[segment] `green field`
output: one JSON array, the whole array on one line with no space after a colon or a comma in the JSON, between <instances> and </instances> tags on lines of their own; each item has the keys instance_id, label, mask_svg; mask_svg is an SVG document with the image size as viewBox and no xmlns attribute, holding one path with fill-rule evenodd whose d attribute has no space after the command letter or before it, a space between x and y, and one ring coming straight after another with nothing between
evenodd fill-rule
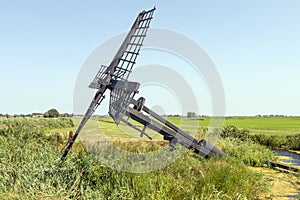
<instances>
[{"instance_id":1,"label":"green field","mask_svg":"<svg viewBox=\"0 0 300 200\"><path fill-rule=\"evenodd\" d=\"M272 135L283 134L287 135L300 134L300 117L226 117L224 120L224 126L228 126L231 125L241 129L249 129L251 134L265 134ZM181 120L186 126L182 129L187 128L189 130L188 121L195 126L194 121L198 121L196 119L191 120L186 118L169 118L167 119L176 124L180 124ZM208 127L212 119L206 116L205 118L199 118L198 120L199 123L197 124L199 128L204 127Z\"/></svg>"},{"instance_id":2,"label":"green field","mask_svg":"<svg viewBox=\"0 0 300 200\"><path fill-rule=\"evenodd\" d=\"M250 140L254 142L265 146L271 149L300 150L300 117L228 117L221 120L221 127L220 137L234 137L245 140ZM139 132L122 123L120 123L118 127L114 122L112 118L107 117L105 118L95 118L88 122L80 135L81 139L88 142L102 141L107 140L112 141L119 140L126 141L134 139L137 140L150 140L144 136L141 138ZM185 117L172 117L167 119L171 122L176 125L189 134L198 139L207 137L210 132L214 131L214 127L210 129L212 119L207 117L205 118L190 119ZM149 129L146 129L147 134L155 141L163 139L161 135ZM143 125L137 123L133 120L129 121L140 129L143 129ZM75 126L80 123L80 118L74 118ZM49 131L53 133L58 131L54 129ZM224 135L224 131L229 133Z\"/></svg>"},{"instance_id":3,"label":"green field","mask_svg":"<svg viewBox=\"0 0 300 200\"><path fill-rule=\"evenodd\" d=\"M240 129L248 129L250 132L250 134L255 134L278 135L291 135L300 134L300 117L225 117L223 127L230 126L234 126ZM170 117L172 118L167 118L169 121L177 125L184 130L192 134L197 131L200 132L209 126L212 119L208 117L196 119L189 119L185 117ZM122 134L122 130L125 126L121 126L121 129L114 125L112 118L103 118L99 120L99 126L104 130L107 135L114 137L134 137L134 133L138 137L139 133L129 128L124 128L133 133L131 135L127 135ZM141 129L143 127L136 123ZM158 136L153 136L156 138L161 138ZM151 136L155 135L152 131Z\"/></svg>"},{"instance_id":4,"label":"green field","mask_svg":"<svg viewBox=\"0 0 300 200\"><path fill-rule=\"evenodd\" d=\"M256 134L279 135L289 135L300 134L300 117L226 117L224 120L224 126L233 125L240 129L248 129L250 132L250 134ZM121 129L114 124L112 119L108 117L108 118L99 118L99 129L105 130L105 134L107 134L112 137L134 137L139 135L139 133L121 124ZM170 117L172 118L167 118L169 121L177 125L187 132L191 132L200 131L210 125L211 120L212 119L208 117L196 119L189 119L185 117ZM62 130L62 127L54 129L46 129L50 132L57 132ZM133 133L127 136L122 133L125 128L127 133L129 130ZM80 122L80 118L72 118L76 125ZM150 131L151 136L154 136L154 138L160 138L159 136L155 136L156 134ZM46 124L47 119L33 119L36 121L42 120ZM0 120L0 125L1 127L1 122L7 118L2 117ZM136 123L134 124L142 128L142 126Z\"/></svg>"},{"instance_id":5,"label":"green field","mask_svg":"<svg viewBox=\"0 0 300 200\"><path fill-rule=\"evenodd\" d=\"M300 117L229 117L231 118L226 118L225 122L225 126L228 125L233 125L239 128L244 128L249 129L251 134L267 134L271 135L284 134L289 135L296 134L300 134Z\"/></svg>"}]
</instances>

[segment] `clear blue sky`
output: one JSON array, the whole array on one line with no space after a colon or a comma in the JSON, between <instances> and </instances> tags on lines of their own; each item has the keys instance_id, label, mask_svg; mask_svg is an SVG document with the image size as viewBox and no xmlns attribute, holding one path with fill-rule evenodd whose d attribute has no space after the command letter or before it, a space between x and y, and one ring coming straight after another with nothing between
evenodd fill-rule
<instances>
[{"instance_id":1,"label":"clear blue sky","mask_svg":"<svg viewBox=\"0 0 300 200\"><path fill-rule=\"evenodd\" d=\"M103 1L86 1L72 0L58 1L54 0L38 1L27 0L23 1L9 0L11 1L0 1L0 65L1 71L0 78L1 82L0 86L1 94L0 113L22 113L43 112L52 107L56 108L61 112L73 112L73 92L76 78L81 66L90 53L104 41L112 36L128 30L136 16L142 10L149 9L156 5L157 10L151 26L175 30L186 35L198 43L203 47L214 62L219 72L224 84L226 99L226 115L233 115L278 114L291 115L300 115L300 11L300 0L254 0L250 1L230 0L223 1L209 0L192 0L188 1L176 0L168 0L154 1L149 0Z\"/></svg>"}]
</instances>

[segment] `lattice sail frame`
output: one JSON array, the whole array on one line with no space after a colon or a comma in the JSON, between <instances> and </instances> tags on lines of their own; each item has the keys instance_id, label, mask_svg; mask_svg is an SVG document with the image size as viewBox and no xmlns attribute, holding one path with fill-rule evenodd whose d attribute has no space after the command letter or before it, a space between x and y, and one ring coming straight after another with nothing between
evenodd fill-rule
<instances>
[{"instance_id":1,"label":"lattice sail frame","mask_svg":"<svg viewBox=\"0 0 300 200\"><path fill-rule=\"evenodd\" d=\"M138 92L138 87L139 89L140 84L136 82L120 81L115 81L116 85L112 86L115 88L111 91L110 98L109 115L113 118L116 124L119 124L126 111L128 111L128 108L131 101L131 95L134 93Z\"/></svg>"},{"instance_id":2,"label":"lattice sail frame","mask_svg":"<svg viewBox=\"0 0 300 200\"><path fill-rule=\"evenodd\" d=\"M140 85L133 86L134 82L128 82L127 80L129 75L132 71L133 66L136 62L137 57L141 48L152 19L155 8L148 11L144 11L139 14L131 29L123 43L120 49L113 60L112 64L108 68L114 70L108 72L114 72L111 73L112 81L119 81L118 85L124 85L125 87L118 88L114 88L111 90L110 99L109 114L114 120L116 124L119 124L127 109L130 103L130 97L133 92L139 88L135 88Z\"/></svg>"},{"instance_id":3,"label":"lattice sail frame","mask_svg":"<svg viewBox=\"0 0 300 200\"><path fill-rule=\"evenodd\" d=\"M119 51L116 55L112 64L115 64L114 61L117 61L117 64L113 66L114 71L113 69L112 78L114 80L127 80L130 73L131 73L133 65L135 64L137 57L142 46L152 18L153 18L153 15L155 8L153 9L148 11L144 11L139 14L128 35L127 36L120 49L122 52Z\"/></svg>"},{"instance_id":4,"label":"lattice sail frame","mask_svg":"<svg viewBox=\"0 0 300 200\"><path fill-rule=\"evenodd\" d=\"M101 85L108 85L110 81L110 75L109 77L107 71L108 67L107 66L101 65L101 66L94 79L91 83L90 82L89 88L99 89Z\"/></svg>"}]
</instances>

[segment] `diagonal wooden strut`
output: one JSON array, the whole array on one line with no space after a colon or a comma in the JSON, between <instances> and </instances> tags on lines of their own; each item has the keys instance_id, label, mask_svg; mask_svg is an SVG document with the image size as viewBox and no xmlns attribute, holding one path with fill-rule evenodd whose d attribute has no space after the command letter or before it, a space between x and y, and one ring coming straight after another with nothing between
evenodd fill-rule
<instances>
[{"instance_id":1,"label":"diagonal wooden strut","mask_svg":"<svg viewBox=\"0 0 300 200\"><path fill-rule=\"evenodd\" d=\"M88 120L89 120L92 115L97 108L105 97L103 94L103 93L105 90L106 89L102 89L97 92L94 97L83 118L76 131L74 135L68 144L63 153L61 157L62 162L63 161L65 160L68 153L72 147L79 134Z\"/></svg>"},{"instance_id":2,"label":"diagonal wooden strut","mask_svg":"<svg viewBox=\"0 0 300 200\"><path fill-rule=\"evenodd\" d=\"M194 138L176 126L165 119L161 117L156 113L147 107L143 106L142 110L157 120L154 120L147 116L142 113L142 112L132 108L128 107L127 111L125 114L132 119L140 123L146 127L151 129L164 136L164 139L169 140L171 144L178 143L187 148L192 150L196 153L204 157L210 157L215 155L219 156L223 156L227 157L227 155L216 147L207 141L203 139L202 140L198 140ZM138 101L131 99L131 103L134 105L138 105Z\"/></svg>"}]
</instances>

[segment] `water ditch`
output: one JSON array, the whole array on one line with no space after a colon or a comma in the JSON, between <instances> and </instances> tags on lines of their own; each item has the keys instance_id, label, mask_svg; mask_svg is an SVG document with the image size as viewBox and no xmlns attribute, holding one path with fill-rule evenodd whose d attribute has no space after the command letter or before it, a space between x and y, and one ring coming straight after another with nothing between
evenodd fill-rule
<instances>
[{"instance_id":1,"label":"water ditch","mask_svg":"<svg viewBox=\"0 0 300 200\"><path fill-rule=\"evenodd\" d=\"M282 174L277 174L277 181L275 181L276 179L274 176L274 184L273 189L277 190L277 191L281 189L282 191L281 195L274 195L278 197L274 199L296 199L300 197L300 183L299 176L285 174L285 175L281 173ZM300 169L300 151L295 151L277 150L273 150L274 154L278 157L279 161L280 162L290 166L295 167Z\"/></svg>"},{"instance_id":2,"label":"water ditch","mask_svg":"<svg viewBox=\"0 0 300 200\"><path fill-rule=\"evenodd\" d=\"M274 152L276 156L278 156L280 161L291 166L300 167L300 152L294 151L277 150L272 151Z\"/></svg>"}]
</instances>

